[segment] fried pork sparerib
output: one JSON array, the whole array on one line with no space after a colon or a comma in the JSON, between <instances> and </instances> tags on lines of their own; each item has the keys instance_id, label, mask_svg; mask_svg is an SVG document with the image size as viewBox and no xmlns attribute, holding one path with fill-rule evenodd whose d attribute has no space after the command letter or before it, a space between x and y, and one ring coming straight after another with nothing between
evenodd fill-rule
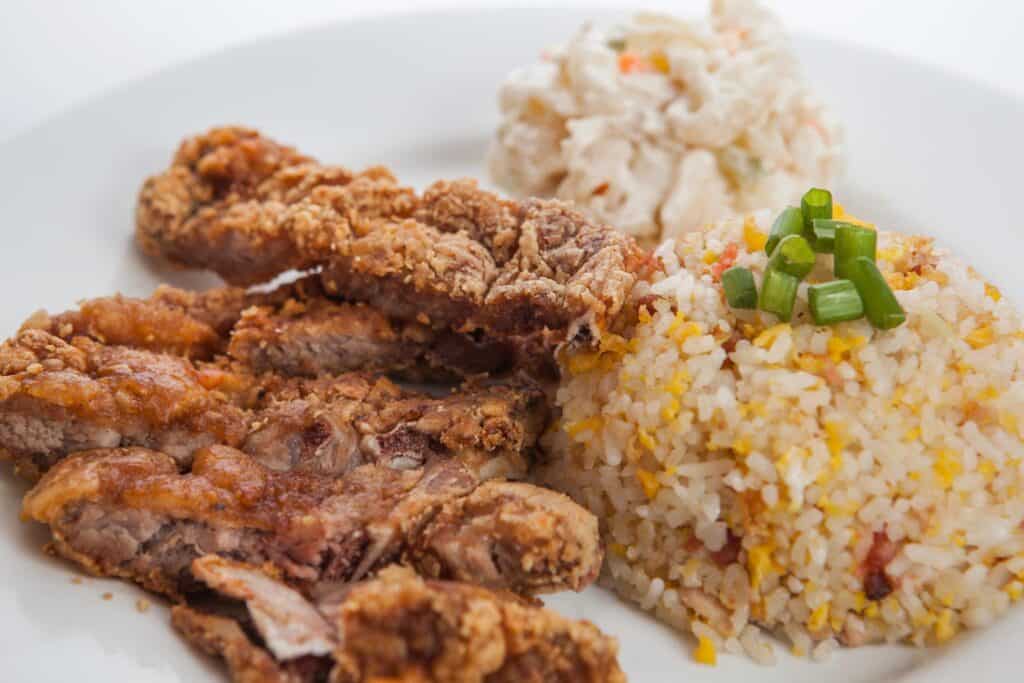
<instances>
[{"instance_id":1,"label":"fried pork sparerib","mask_svg":"<svg viewBox=\"0 0 1024 683\"><path fill-rule=\"evenodd\" d=\"M204 554L216 554L274 567L291 583L309 588L327 582L357 580L391 562L401 562L428 576L467 581L529 594L584 587L597 577L602 557L595 518L563 495L528 484L481 480L457 459L433 459L420 468L400 470L377 464L359 466L338 477L273 471L231 447L215 446L198 451L191 472L182 475L173 457L141 448L90 451L73 454L51 469L24 498L24 516L51 526L55 550L96 574L128 578L156 592L178 597L197 588L189 572L190 561Z\"/></svg>"},{"instance_id":2,"label":"fried pork sparerib","mask_svg":"<svg viewBox=\"0 0 1024 683\"><path fill-rule=\"evenodd\" d=\"M231 392L244 393L249 384L246 377L214 367L198 367L183 358L124 347L103 345L83 337L69 343L40 330L28 329L0 346L0 454L14 459L20 471L32 479L68 453L85 449L135 445L159 448L185 465L197 448L216 443L240 444L248 432L246 412Z\"/></svg>"},{"instance_id":3,"label":"fried pork sparerib","mask_svg":"<svg viewBox=\"0 0 1024 683\"><path fill-rule=\"evenodd\" d=\"M163 285L147 300L119 295L82 301L78 309L54 315L42 311L33 315L21 328L43 330L68 342L81 335L106 344L127 346L184 356L194 360L210 360L223 353L246 365L253 373L270 372L309 377L355 371L378 372L412 381L450 381L483 374L502 375L521 369L544 380L554 376L552 346L542 334L500 340L483 336L433 328L424 324L391 318L365 304L348 303L326 294L317 277L306 277L268 292L250 292L230 286L194 293Z\"/></svg>"},{"instance_id":4,"label":"fried pork sparerib","mask_svg":"<svg viewBox=\"0 0 1024 683\"><path fill-rule=\"evenodd\" d=\"M426 580L401 567L387 567L378 576L346 590L337 601L314 603L256 568L210 555L193 561L192 573L231 603L243 602L246 610L231 618L216 611L225 603L174 607L171 621L186 638L208 652L224 659L235 682L300 683L323 680L341 683L393 682L398 683L618 683L626 680L617 663L617 644L588 622L570 620L512 594L459 583ZM260 645L245 632L258 634Z\"/></svg>"},{"instance_id":5,"label":"fried pork sparerib","mask_svg":"<svg viewBox=\"0 0 1024 683\"><path fill-rule=\"evenodd\" d=\"M197 359L208 359L224 351L231 331L243 311L254 303L253 298L240 288L225 287L201 293L191 292L161 285L149 299L139 299L118 295L82 301L78 309L54 315L39 311L23 324L22 330L39 329L67 341L77 337L87 337L105 344L129 346Z\"/></svg>"},{"instance_id":6,"label":"fried pork sparerib","mask_svg":"<svg viewBox=\"0 0 1024 683\"><path fill-rule=\"evenodd\" d=\"M358 372L312 380L250 373L242 364L192 362L184 358L121 346L107 346L80 336L68 342L37 329L27 329L0 346L0 453L14 459L20 470L31 479L69 453L84 449L140 446L163 450L186 468L195 449L215 443L242 447L253 457L276 469L299 469L338 474L361 463L380 462L396 467L420 465L432 456L454 456L486 476L523 476L548 412L541 390L524 383L514 386L465 385L459 393L437 397L401 389L386 379Z\"/></svg>"},{"instance_id":7,"label":"fried pork sparerib","mask_svg":"<svg viewBox=\"0 0 1024 683\"><path fill-rule=\"evenodd\" d=\"M502 477L521 478L527 473L537 441L548 419L548 407L543 392L530 384L504 385L464 384L458 392L437 398L404 390L388 380L355 373L313 380L286 380L281 387L272 387L270 399L252 423L242 449L265 465L276 470L298 470L337 475L365 463L381 463L398 470L419 467L432 458L454 456L484 478Z\"/></svg>"},{"instance_id":8,"label":"fried pork sparerib","mask_svg":"<svg viewBox=\"0 0 1024 683\"><path fill-rule=\"evenodd\" d=\"M399 186L387 170L375 167L357 175L343 168L323 166L248 129L223 127L183 141L166 173L148 179L141 192L137 209L137 238L144 251L184 266L214 270L232 284L251 284L269 280L283 271L317 266L353 228L381 217L405 217L414 209L413 191Z\"/></svg>"},{"instance_id":9,"label":"fried pork sparerib","mask_svg":"<svg viewBox=\"0 0 1024 683\"><path fill-rule=\"evenodd\" d=\"M550 348L530 338L498 339L430 327L418 322L393 318L366 304L345 302L325 294L316 277L306 277L265 303L253 306L244 311L233 330L227 353L257 371L272 371L291 375L313 377L356 370L381 372L413 381L445 381L483 374L506 374L518 368L540 376L551 375L544 363L553 357Z\"/></svg>"},{"instance_id":10,"label":"fried pork sparerib","mask_svg":"<svg viewBox=\"0 0 1024 683\"><path fill-rule=\"evenodd\" d=\"M566 334L577 320L599 323L618 313L647 258L629 237L592 222L558 201L528 200L519 204L480 190L473 181L437 182L421 196L398 186L388 172L376 168L358 175L337 167L323 166L246 128L220 128L184 141L168 170L145 181L137 208L137 236L142 249L183 266L212 269L234 284L253 284L288 270L323 266L322 279L327 290L350 300L368 302L388 315L463 332L479 328L503 335L529 334L546 328Z\"/></svg>"}]
</instances>

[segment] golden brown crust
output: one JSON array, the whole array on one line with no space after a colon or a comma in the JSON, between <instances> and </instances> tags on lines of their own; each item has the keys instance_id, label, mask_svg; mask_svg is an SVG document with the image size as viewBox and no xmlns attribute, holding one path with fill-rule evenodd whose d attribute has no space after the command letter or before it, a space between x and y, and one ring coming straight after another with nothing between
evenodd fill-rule
<instances>
[{"instance_id":1,"label":"golden brown crust","mask_svg":"<svg viewBox=\"0 0 1024 683\"><path fill-rule=\"evenodd\" d=\"M207 651L225 658L235 681L266 681L319 680L328 670L331 683L524 683L619 683L626 680L617 663L617 643L587 622L566 619L514 594L458 583L424 580L406 568L388 567L375 578L352 586L334 598L319 601L315 606L291 589L249 565L207 556L193 562L193 572L215 591L229 599L244 601L248 613L232 613L260 634L262 647L257 646L234 621L180 606L173 611L174 625L188 638ZM326 647L332 639L337 646Z\"/></svg>"},{"instance_id":2,"label":"golden brown crust","mask_svg":"<svg viewBox=\"0 0 1024 683\"><path fill-rule=\"evenodd\" d=\"M407 681L447 683L552 682L625 682L625 677L617 664L617 643L588 622L568 620L544 608L537 607L507 594L497 593L471 585L424 580L406 569L392 568L381 572L377 579L355 586L337 610L337 623L346 640L335 655L338 664L331 679L336 683L357 683L365 681Z\"/></svg>"},{"instance_id":3,"label":"golden brown crust","mask_svg":"<svg viewBox=\"0 0 1024 683\"><path fill-rule=\"evenodd\" d=\"M276 469L304 469L336 475L364 461L421 464L431 457L456 457L483 476L524 476L548 413L542 392L531 385L465 385L460 393L439 397L403 390L388 380L362 372L308 379L253 372L251 366L235 361L202 362L136 348L105 345L84 336L66 341L40 329L28 328L0 346L0 448L32 479L71 451L138 445L165 451L186 468L195 449L217 443L243 447L249 455Z\"/></svg>"},{"instance_id":4,"label":"golden brown crust","mask_svg":"<svg viewBox=\"0 0 1024 683\"><path fill-rule=\"evenodd\" d=\"M194 448L215 443L239 444L247 432L245 411L232 400L234 391L244 392L250 379L229 370L214 366L195 366L186 359L119 346L106 346L84 337L73 338L70 343L38 329L26 329L0 347L0 446L16 459L34 460L42 470L64 454L81 449L131 444L163 448L186 464Z\"/></svg>"},{"instance_id":5,"label":"golden brown crust","mask_svg":"<svg viewBox=\"0 0 1024 683\"><path fill-rule=\"evenodd\" d=\"M414 564L424 576L494 585L481 576L455 576L444 572L454 564L449 558L474 549L489 548L494 562L509 566L502 574L520 576L523 580L509 587L522 594L537 594L556 582L574 591L590 585L597 577L603 555L598 539L597 520L567 497L555 495L549 490L522 483L508 482L493 482L481 487L455 505L446 507L428 524L422 535L425 542L409 551L416 556ZM498 547L487 540L495 535L509 540ZM576 534L569 534L560 525L576 530Z\"/></svg>"},{"instance_id":6,"label":"golden brown crust","mask_svg":"<svg viewBox=\"0 0 1024 683\"><path fill-rule=\"evenodd\" d=\"M516 203L480 190L472 180L435 183L420 197L394 184L394 179L380 168L357 175L318 165L249 130L219 129L185 142L170 170L147 181L141 192L137 219L139 240L145 250L186 266L213 269L232 283L254 283L289 269L325 265L323 280L329 292L373 304L387 314L436 326L464 329L484 328L502 335L526 334L549 328L565 333L577 320L599 325L619 312L629 289L647 258L634 241L609 227L593 223L561 202L537 200Z\"/></svg>"},{"instance_id":7,"label":"golden brown crust","mask_svg":"<svg viewBox=\"0 0 1024 683\"><path fill-rule=\"evenodd\" d=\"M398 187L389 173L376 167L356 175L341 167L325 167L248 129L227 126L183 141L168 172L148 179L141 190L137 210L137 240L145 252L184 266L214 268L231 283L248 284L263 281L289 269L304 269L316 265L354 230L382 215L403 215L412 210L411 191Z\"/></svg>"},{"instance_id":8,"label":"golden brown crust","mask_svg":"<svg viewBox=\"0 0 1024 683\"><path fill-rule=\"evenodd\" d=\"M77 309L54 315L39 311L22 325L22 330L39 329L69 342L76 337L86 337L110 346L127 346L197 359L209 359L225 350L229 336L244 310L255 305L272 305L293 295L299 285L295 283L267 293L249 293L240 288L224 287L201 292L186 291L166 285L159 286L151 297L145 299L126 297L120 294L82 301Z\"/></svg>"},{"instance_id":9,"label":"golden brown crust","mask_svg":"<svg viewBox=\"0 0 1024 683\"><path fill-rule=\"evenodd\" d=\"M543 368L543 359L552 357L551 351L536 344L528 348L528 340L502 341L437 329L421 323L388 317L377 309L362 303L349 303L326 296L315 277L308 277L292 285L277 290L260 301L251 296L252 305L242 313L233 330L227 353L258 372L274 371L290 375L310 377L354 371L382 372L411 381L449 381L481 374L505 374L520 368Z\"/></svg>"},{"instance_id":10,"label":"golden brown crust","mask_svg":"<svg viewBox=\"0 0 1024 683\"><path fill-rule=\"evenodd\" d=\"M525 484L492 481L483 483L455 459L434 460L419 468L401 470L379 465L361 465L338 477L271 471L235 449L216 446L197 452L191 472L183 475L168 455L140 448L86 451L68 457L48 472L24 498L23 514L52 528L56 550L98 574L124 577L173 596L189 589L188 562L201 553L225 553L257 564L270 563L291 580L305 584L360 578L373 569L398 559L432 575L534 593L570 588L580 590L594 579L602 560L594 517L558 493Z\"/></svg>"},{"instance_id":11,"label":"golden brown crust","mask_svg":"<svg viewBox=\"0 0 1024 683\"><path fill-rule=\"evenodd\" d=\"M647 257L630 238L589 220L558 201L530 200L516 206L476 187L475 181L437 182L424 195L433 201L416 216L434 223L409 220L377 224L374 231L337 250L322 274L327 291L367 302L402 318L418 317L427 324L465 329L483 328L498 336L521 335L545 329L561 331L563 337L577 320L600 326L619 313L638 274L646 265Z\"/></svg>"},{"instance_id":12,"label":"golden brown crust","mask_svg":"<svg viewBox=\"0 0 1024 683\"><path fill-rule=\"evenodd\" d=\"M33 315L21 329L41 329L67 341L81 336L116 345L132 345L141 348L192 357L211 357L222 345L222 339L215 329L179 308L116 295L82 302L78 310L50 316L44 313Z\"/></svg>"},{"instance_id":13,"label":"golden brown crust","mask_svg":"<svg viewBox=\"0 0 1024 683\"><path fill-rule=\"evenodd\" d=\"M189 641L208 654L222 658L227 665L233 683L303 683L311 679L305 676L305 672L277 662L267 651L253 643L237 622L226 617L207 614L183 605L178 605L171 608L171 620L174 627Z\"/></svg>"},{"instance_id":14,"label":"golden brown crust","mask_svg":"<svg viewBox=\"0 0 1024 683\"><path fill-rule=\"evenodd\" d=\"M484 478L499 476L522 478L530 465L536 443L549 415L543 392L531 384L505 385L464 384L459 392L436 398L405 390L387 379L359 373L351 373L335 377L315 379L288 379L280 386L267 386L266 406L254 421L242 449L264 464L276 469L305 470L337 475L363 462L389 463L395 467L419 466L431 458L453 456Z\"/></svg>"},{"instance_id":15,"label":"golden brown crust","mask_svg":"<svg viewBox=\"0 0 1024 683\"><path fill-rule=\"evenodd\" d=\"M256 373L270 372L309 377L355 371L379 372L417 382L439 381L446 382L479 375L506 375L522 370L544 380L555 376L552 348L556 341L544 334L506 339L441 330L417 322L393 318L366 304L350 303L328 296L316 276L309 276L262 293L227 286L196 293L162 285L147 300L120 295L84 300L77 310L52 315L40 310L24 323L21 330L38 329L67 341L83 336L108 345L121 345L186 357L192 360L211 360L224 353Z\"/></svg>"}]
</instances>

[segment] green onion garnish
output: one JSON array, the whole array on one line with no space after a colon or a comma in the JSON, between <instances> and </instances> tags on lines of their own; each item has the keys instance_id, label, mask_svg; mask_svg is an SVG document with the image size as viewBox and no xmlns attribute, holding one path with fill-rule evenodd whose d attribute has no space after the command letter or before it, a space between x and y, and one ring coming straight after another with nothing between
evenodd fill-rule
<instances>
[{"instance_id":1,"label":"green onion garnish","mask_svg":"<svg viewBox=\"0 0 1024 683\"><path fill-rule=\"evenodd\" d=\"M803 231L803 215L799 207L788 207L777 217L771 228L765 247L765 253L770 257L779 242L785 237L789 235L800 235Z\"/></svg>"},{"instance_id":2,"label":"green onion garnish","mask_svg":"<svg viewBox=\"0 0 1024 683\"><path fill-rule=\"evenodd\" d=\"M817 253L834 253L835 232L837 227L841 225L852 225L843 221L828 219L814 219L812 222L812 229L814 236L812 246Z\"/></svg>"},{"instance_id":3,"label":"green onion garnish","mask_svg":"<svg viewBox=\"0 0 1024 683\"><path fill-rule=\"evenodd\" d=\"M827 325L857 319L864 315L864 306L855 286L850 280L841 279L808 287L808 300L811 313L816 324L821 325Z\"/></svg>"},{"instance_id":4,"label":"green onion garnish","mask_svg":"<svg viewBox=\"0 0 1024 683\"><path fill-rule=\"evenodd\" d=\"M622 52L625 48L625 40L621 38L612 38L607 41L607 46L612 50L616 52Z\"/></svg>"},{"instance_id":5,"label":"green onion garnish","mask_svg":"<svg viewBox=\"0 0 1024 683\"><path fill-rule=\"evenodd\" d=\"M856 258L865 257L875 261L877 235L875 231L855 225L845 223L836 227L834 254L834 272L836 277L852 279L850 265Z\"/></svg>"},{"instance_id":6,"label":"green onion garnish","mask_svg":"<svg viewBox=\"0 0 1024 683\"><path fill-rule=\"evenodd\" d=\"M777 315L781 321L789 321L792 315L792 311L799 284L799 279L782 271L769 269L765 272L758 303L758 307L762 310Z\"/></svg>"},{"instance_id":7,"label":"green onion garnish","mask_svg":"<svg viewBox=\"0 0 1024 683\"><path fill-rule=\"evenodd\" d=\"M832 195L828 190L813 188L805 193L801 200L801 208L803 216L803 233L809 240L813 238L813 219L832 219Z\"/></svg>"},{"instance_id":8,"label":"green onion garnish","mask_svg":"<svg viewBox=\"0 0 1024 683\"><path fill-rule=\"evenodd\" d=\"M754 309L757 305L757 292L754 277L750 270L744 267L736 266L723 272L721 278L722 283L727 302L732 308L741 309Z\"/></svg>"},{"instance_id":9,"label":"green onion garnish","mask_svg":"<svg viewBox=\"0 0 1024 683\"><path fill-rule=\"evenodd\" d=\"M898 326L906 320L906 314L872 258L860 256L847 263L846 268L850 273L849 279L852 280L862 300L867 319L876 327L882 329L890 329Z\"/></svg>"},{"instance_id":10,"label":"green onion garnish","mask_svg":"<svg viewBox=\"0 0 1024 683\"><path fill-rule=\"evenodd\" d=\"M768 261L767 270L777 270L792 276L799 280L804 278L814 267L816 259L814 251L807 240L799 235L788 235L779 242Z\"/></svg>"}]
</instances>

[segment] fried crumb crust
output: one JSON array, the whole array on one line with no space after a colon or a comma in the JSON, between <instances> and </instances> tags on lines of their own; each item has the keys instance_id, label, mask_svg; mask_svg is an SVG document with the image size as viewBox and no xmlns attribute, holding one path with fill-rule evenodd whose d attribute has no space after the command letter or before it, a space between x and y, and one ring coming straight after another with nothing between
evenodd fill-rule
<instances>
[{"instance_id":1,"label":"fried crumb crust","mask_svg":"<svg viewBox=\"0 0 1024 683\"><path fill-rule=\"evenodd\" d=\"M457 393L439 396L403 389L384 377L358 371L312 378L253 372L249 366L232 360L202 361L131 347L106 345L84 336L66 341L38 328L28 328L0 345L0 458L13 459L22 473L33 479L69 453L88 449L138 445L163 451L187 468L196 449L216 444L242 447L251 457L280 468L325 468L336 473L348 463L399 457L421 461L432 455L454 456L476 469L499 457L515 470L504 474L524 475L548 415L543 393L530 383L508 384L465 383Z\"/></svg>"},{"instance_id":2,"label":"fried crumb crust","mask_svg":"<svg viewBox=\"0 0 1024 683\"><path fill-rule=\"evenodd\" d=\"M649 267L649 258L631 238L590 220L560 201L530 199L518 203L479 189L473 180L438 181L420 195L400 185L390 172L377 166L357 174L339 166L325 166L246 127L225 127L184 140L167 171L148 179L141 189L137 209L137 241L145 252L185 267L214 270L230 283L246 285L264 281L288 270L321 267L325 289L344 298L371 303L388 315L459 329L483 328L501 334L525 334L547 329L566 331L578 319L600 324L619 312L638 273Z\"/></svg>"},{"instance_id":3,"label":"fried crumb crust","mask_svg":"<svg viewBox=\"0 0 1024 683\"><path fill-rule=\"evenodd\" d=\"M268 469L234 448L215 446L198 451L190 472L181 473L172 457L143 448L101 449L73 454L51 469L24 498L23 515L51 527L55 550L95 574L125 578L172 597L185 595L195 586L189 574L189 561L200 554L212 553L272 566L295 584L312 587L324 582L357 580L396 560L429 576L477 583L527 594L583 589L595 579L603 558L595 517L562 494L525 483L482 480L453 458L437 458L418 468L398 469L376 464L359 465L338 477Z\"/></svg>"},{"instance_id":4,"label":"fried crumb crust","mask_svg":"<svg viewBox=\"0 0 1024 683\"><path fill-rule=\"evenodd\" d=\"M230 598L244 600L250 609L259 608L265 633L273 636L269 646L252 638L237 620L185 605L172 609L172 622L185 638L204 650L225 660L233 680L239 683L302 683L320 680L343 683L623 683L626 679L617 662L618 644L588 622L568 619L514 594L458 583L424 579L404 567L387 567L374 578L355 585L334 604L302 604L298 597L259 573L255 567L205 556L193 562L194 571ZM276 645L297 646L295 658L277 660L270 651ZM292 609L277 609L273 619L262 605L271 602L280 605L285 598ZM323 654L333 640L333 650ZM308 643L327 645L310 648Z\"/></svg>"}]
</instances>

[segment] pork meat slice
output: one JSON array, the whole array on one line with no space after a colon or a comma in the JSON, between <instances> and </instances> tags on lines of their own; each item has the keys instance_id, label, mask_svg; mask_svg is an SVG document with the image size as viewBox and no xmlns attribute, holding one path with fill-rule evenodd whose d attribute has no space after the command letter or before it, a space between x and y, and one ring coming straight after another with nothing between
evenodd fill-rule
<instances>
[{"instance_id":1,"label":"pork meat slice","mask_svg":"<svg viewBox=\"0 0 1024 683\"><path fill-rule=\"evenodd\" d=\"M580 590L596 578L602 557L595 517L561 494L523 483L480 480L475 473L456 459L435 459L416 469L396 469L376 464L358 466L339 477L269 470L240 451L218 445L197 452L191 472L180 474L176 461L166 454L139 448L87 451L70 456L51 469L24 498L24 516L51 526L54 550L96 574L127 578L155 591L178 597L196 588L188 567L197 556L214 554L275 567L287 580L301 586L357 580L390 562L402 562L429 576L466 581L532 594L567 589Z\"/></svg>"},{"instance_id":2,"label":"pork meat slice","mask_svg":"<svg viewBox=\"0 0 1024 683\"><path fill-rule=\"evenodd\" d=\"M234 681L282 682L328 680L334 683L368 683L373 680L418 683L497 683L510 682L618 683L626 680L617 663L617 643L588 622L570 620L516 595L462 583L424 579L404 567L388 567L373 578L349 587L337 601L300 604L306 599L250 565L205 556L194 561L193 573L227 599L242 601L248 611L234 618L211 614L196 606L174 607L173 623L189 640L226 661ZM335 646L329 654L322 653L330 632ZM268 603L275 603L272 620L266 617Z\"/></svg>"},{"instance_id":3,"label":"pork meat slice","mask_svg":"<svg viewBox=\"0 0 1024 683\"><path fill-rule=\"evenodd\" d=\"M234 285L261 282L287 270L323 267L322 279L328 291L348 299L370 303L387 315L461 331L481 328L504 336L556 329L564 338L579 321L598 326L620 311L639 272L649 266L649 259L631 238L589 219L556 200L510 201L478 189L474 181L437 182L420 195L399 186L389 172L376 168L357 175L338 167L324 166L247 128L221 128L184 140L168 170L147 180L140 193L137 212L137 238L144 251L183 266L214 270Z\"/></svg>"},{"instance_id":4,"label":"pork meat slice","mask_svg":"<svg viewBox=\"0 0 1024 683\"><path fill-rule=\"evenodd\" d=\"M268 372L309 377L355 371L379 372L414 382L448 382L481 374L500 375L523 369L546 380L553 377L553 346L544 333L506 339L433 328L415 321L393 318L366 304L349 303L326 294L317 276L307 276L268 291L250 291L228 286L195 293L161 285L150 298L135 298L118 295L81 301L77 309L52 315L40 310L23 323L22 330L39 329L70 343L75 337L87 337L105 345L125 346L206 361L225 353L257 373Z\"/></svg>"},{"instance_id":5,"label":"pork meat slice","mask_svg":"<svg viewBox=\"0 0 1024 683\"><path fill-rule=\"evenodd\" d=\"M0 455L13 459L20 472L32 479L70 452L86 449L136 445L162 449L185 467L196 448L217 443L239 444L248 432L248 420L241 396L251 388L248 377L219 367L194 365L186 359L127 347L107 346L79 336L70 343L38 329L27 329L0 346Z\"/></svg>"},{"instance_id":6,"label":"pork meat slice","mask_svg":"<svg viewBox=\"0 0 1024 683\"><path fill-rule=\"evenodd\" d=\"M276 469L304 469L336 474L363 462L383 462L397 468L415 466L434 456L457 456L486 476L523 477L548 414L542 392L531 384L502 385L466 384L461 392L437 397L402 389L386 379L361 372L309 379L254 373L238 362L195 363L181 357L122 346L107 346L81 336L67 342L39 329L29 329L0 346L0 451L31 479L69 453L86 449L141 446L167 452L185 469L196 449L213 444L244 446L251 456Z\"/></svg>"}]
</instances>

